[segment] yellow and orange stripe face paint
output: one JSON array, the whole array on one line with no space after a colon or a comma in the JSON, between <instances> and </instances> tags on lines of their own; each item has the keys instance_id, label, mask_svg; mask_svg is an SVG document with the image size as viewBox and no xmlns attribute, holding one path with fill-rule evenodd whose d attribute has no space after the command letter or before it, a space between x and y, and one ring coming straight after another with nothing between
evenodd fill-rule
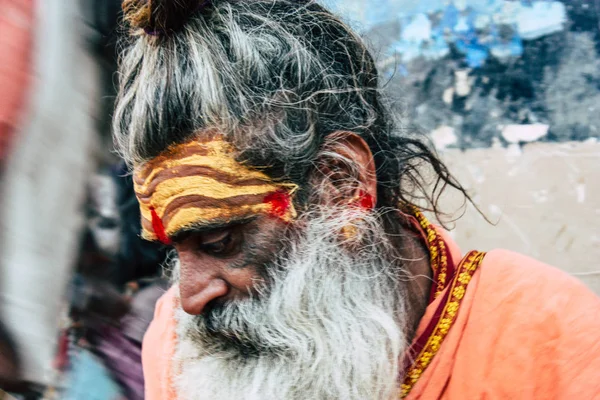
<instances>
[{"instance_id":1,"label":"yellow and orange stripe face paint","mask_svg":"<svg viewBox=\"0 0 600 400\"><path fill-rule=\"evenodd\" d=\"M275 182L263 172L252 169L235 160L232 147L219 136L208 141L195 140L173 146L152 160L136 168L134 175L134 187L140 206L142 218L142 237L148 240L157 240L168 244L174 234L188 227L216 222L223 223L260 214L267 214L288 222L297 216L290 196L297 189L296 185Z\"/></svg>"}]
</instances>

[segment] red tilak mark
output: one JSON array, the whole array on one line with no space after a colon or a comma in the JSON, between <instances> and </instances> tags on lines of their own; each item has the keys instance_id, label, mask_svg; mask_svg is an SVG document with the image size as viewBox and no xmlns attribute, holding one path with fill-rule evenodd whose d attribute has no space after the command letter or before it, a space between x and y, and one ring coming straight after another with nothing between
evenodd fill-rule
<instances>
[{"instance_id":1,"label":"red tilak mark","mask_svg":"<svg viewBox=\"0 0 600 400\"><path fill-rule=\"evenodd\" d=\"M359 191L359 192L357 204L360 208L368 210L370 210L374 208L374 201L373 196L366 192L362 190Z\"/></svg>"},{"instance_id":2,"label":"red tilak mark","mask_svg":"<svg viewBox=\"0 0 600 400\"><path fill-rule=\"evenodd\" d=\"M159 241L166 245L170 245L171 241L168 237L165 230L164 226L154 207L150 207L150 210L152 218L152 223L153 229Z\"/></svg>"},{"instance_id":3,"label":"red tilak mark","mask_svg":"<svg viewBox=\"0 0 600 400\"><path fill-rule=\"evenodd\" d=\"M279 190L269 194L264 198L263 202L271 205L270 212L269 210L270 215L281 218L285 217L288 210L291 204L291 199L289 193L283 190Z\"/></svg>"}]
</instances>

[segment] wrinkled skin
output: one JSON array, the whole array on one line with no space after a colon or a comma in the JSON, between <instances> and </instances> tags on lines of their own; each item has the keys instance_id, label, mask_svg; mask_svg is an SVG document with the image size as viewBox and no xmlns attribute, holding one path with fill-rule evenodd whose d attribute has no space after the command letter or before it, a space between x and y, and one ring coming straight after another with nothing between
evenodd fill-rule
<instances>
[{"instance_id":1,"label":"wrinkled skin","mask_svg":"<svg viewBox=\"0 0 600 400\"><path fill-rule=\"evenodd\" d=\"M265 269L273 264L275 254L282 250L278 245L291 226L276 218L263 215L244 223L210 227L199 226L195 229L174 235L173 242L180 261L180 276L179 283L182 309L189 314L210 316L210 311L227 303L248 298L265 282ZM377 181L372 153L363 139L351 132L340 132L331 135L328 147L329 154L338 154L340 158L324 158L320 163L313 181L322 188L318 200L322 206L348 206L364 195L370 196L373 204L377 204ZM411 273L418 277L410 291L412 307L409 319L414 330L425 309L430 275L429 263L425 262L413 262ZM417 245L404 256L414 259L425 259L426 250ZM303 229L292 224L291 229Z\"/></svg>"}]
</instances>

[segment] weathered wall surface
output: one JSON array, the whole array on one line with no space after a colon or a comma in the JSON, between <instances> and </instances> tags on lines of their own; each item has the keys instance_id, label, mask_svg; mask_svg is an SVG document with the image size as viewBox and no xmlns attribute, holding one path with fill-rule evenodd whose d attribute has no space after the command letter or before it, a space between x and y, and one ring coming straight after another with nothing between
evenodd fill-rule
<instances>
[{"instance_id":1,"label":"weathered wall surface","mask_svg":"<svg viewBox=\"0 0 600 400\"><path fill-rule=\"evenodd\" d=\"M555 144L547 143L534 143L523 147L522 151L517 148L493 148L445 151L441 154L458 179L466 186L481 210L498 225L493 226L488 223L471 207L467 207L465 215L457 221L451 233L464 251L472 249L489 250L500 247L520 252L562 269L578 277L600 295L600 143L590 141ZM445 202L447 209L456 208L456 196L446 196Z\"/></svg>"},{"instance_id":2,"label":"weathered wall surface","mask_svg":"<svg viewBox=\"0 0 600 400\"><path fill-rule=\"evenodd\" d=\"M361 32L376 54L387 96L408 130L429 135L455 175L469 189L477 203L490 219L499 223L491 226L470 207L452 232L464 251L474 248L485 250L501 247L521 252L574 274L600 294L600 144L596 141L600 134L600 2L583 0L369 0L323 0ZM451 195L445 198L448 211L456 204Z\"/></svg>"},{"instance_id":3,"label":"weathered wall surface","mask_svg":"<svg viewBox=\"0 0 600 400\"><path fill-rule=\"evenodd\" d=\"M445 135L445 145L459 148L486 147L493 144L535 140L550 141L582 140L600 135L600 56L599 2L584 0L431 0L420 1L399 0L323 0L343 15L366 37L377 57L383 83L396 111L406 114L413 128L428 132L447 127L452 128L454 135ZM506 134L504 127L513 124L536 124L546 127L536 135L524 137Z\"/></svg>"}]
</instances>

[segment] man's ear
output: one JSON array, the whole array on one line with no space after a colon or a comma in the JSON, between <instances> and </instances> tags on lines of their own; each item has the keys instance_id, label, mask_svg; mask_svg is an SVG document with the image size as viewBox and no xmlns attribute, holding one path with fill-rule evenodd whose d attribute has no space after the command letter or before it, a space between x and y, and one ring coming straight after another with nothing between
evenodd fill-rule
<instances>
[{"instance_id":1,"label":"man's ear","mask_svg":"<svg viewBox=\"0 0 600 400\"><path fill-rule=\"evenodd\" d=\"M369 198L374 206L377 202L377 180L373 155L367 143L357 133L342 131L338 131L329 135L325 140L323 148L317 160L317 171L313 183L317 185L320 203L324 205L343 205L359 201L364 198Z\"/></svg>"}]
</instances>

